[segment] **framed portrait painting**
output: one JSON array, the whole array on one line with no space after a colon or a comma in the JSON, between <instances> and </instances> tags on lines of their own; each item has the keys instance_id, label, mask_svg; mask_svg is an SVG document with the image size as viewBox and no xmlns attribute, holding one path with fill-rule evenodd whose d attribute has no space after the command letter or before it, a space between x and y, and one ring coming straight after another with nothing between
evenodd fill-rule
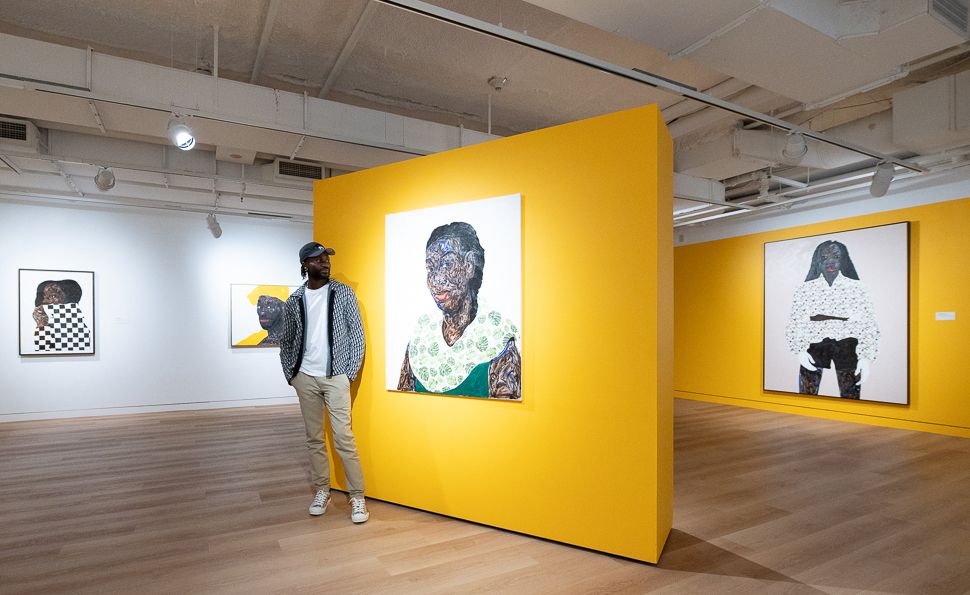
<instances>
[{"instance_id":1,"label":"framed portrait painting","mask_svg":"<svg viewBox=\"0 0 970 595\"><path fill-rule=\"evenodd\" d=\"M521 197L517 194L386 215L385 225L386 305L386 387L390 390L493 399L522 400L522 264Z\"/></svg>"},{"instance_id":2,"label":"framed portrait painting","mask_svg":"<svg viewBox=\"0 0 970 595\"><path fill-rule=\"evenodd\" d=\"M299 286L240 284L230 284L230 347L256 347L260 348L279 347L279 340L283 324L283 307L286 300Z\"/></svg>"},{"instance_id":3,"label":"framed portrait painting","mask_svg":"<svg viewBox=\"0 0 970 595\"><path fill-rule=\"evenodd\" d=\"M764 390L908 405L909 222L893 224L766 243L764 247Z\"/></svg>"},{"instance_id":4,"label":"framed portrait painting","mask_svg":"<svg viewBox=\"0 0 970 595\"><path fill-rule=\"evenodd\" d=\"M95 353L95 332L94 271L84 271L30 269L19 269L18 291L19 350L20 356L91 355Z\"/></svg>"}]
</instances>

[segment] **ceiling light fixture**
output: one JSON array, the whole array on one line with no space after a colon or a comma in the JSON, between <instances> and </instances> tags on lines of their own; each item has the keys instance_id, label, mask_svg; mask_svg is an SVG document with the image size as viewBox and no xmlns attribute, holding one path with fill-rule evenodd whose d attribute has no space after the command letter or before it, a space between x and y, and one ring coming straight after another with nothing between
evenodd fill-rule
<instances>
[{"instance_id":1,"label":"ceiling light fixture","mask_svg":"<svg viewBox=\"0 0 970 595\"><path fill-rule=\"evenodd\" d=\"M808 149L806 140L802 134L796 132L787 134L785 145L782 151L782 155L788 164L794 165L801 161L803 157L807 154Z\"/></svg>"},{"instance_id":2,"label":"ceiling light fixture","mask_svg":"<svg viewBox=\"0 0 970 595\"><path fill-rule=\"evenodd\" d=\"M168 124L167 130L168 136L172 143L180 150L187 151L193 149L196 143L194 132L188 124L186 118L172 114Z\"/></svg>"},{"instance_id":3,"label":"ceiling light fixture","mask_svg":"<svg viewBox=\"0 0 970 595\"><path fill-rule=\"evenodd\" d=\"M206 219L208 228L213 237L216 239L220 238L222 234L222 229L220 224L217 219L215 211L213 211L207 215Z\"/></svg>"},{"instance_id":4,"label":"ceiling light fixture","mask_svg":"<svg viewBox=\"0 0 970 595\"><path fill-rule=\"evenodd\" d=\"M115 186L116 180L115 176L111 169L106 167L101 167L100 169L93 179L98 189L104 192L111 190Z\"/></svg>"},{"instance_id":5,"label":"ceiling light fixture","mask_svg":"<svg viewBox=\"0 0 970 595\"><path fill-rule=\"evenodd\" d=\"M509 82L509 77L505 76L492 76L487 81L488 85L498 92L502 90Z\"/></svg>"},{"instance_id":6,"label":"ceiling light fixture","mask_svg":"<svg viewBox=\"0 0 970 595\"><path fill-rule=\"evenodd\" d=\"M881 197L886 194L895 175L895 167L892 163L886 162L880 162L875 169L871 181L869 191L872 197Z\"/></svg>"}]
</instances>

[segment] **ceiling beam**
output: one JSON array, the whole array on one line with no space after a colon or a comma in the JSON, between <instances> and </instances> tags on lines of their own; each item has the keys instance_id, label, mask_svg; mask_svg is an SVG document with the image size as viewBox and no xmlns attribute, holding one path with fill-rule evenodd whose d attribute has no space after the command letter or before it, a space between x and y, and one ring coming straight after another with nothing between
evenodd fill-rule
<instances>
[{"instance_id":1,"label":"ceiling beam","mask_svg":"<svg viewBox=\"0 0 970 595\"><path fill-rule=\"evenodd\" d=\"M911 162L821 133L710 95L684 84L636 69L627 68L514 31L418 0L372 0L493 37L501 39L633 81L676 94L737 115L829 144L850 150L867 157L894 164L914 172L924 173L928 170Z\"/></svg>"},{"instance_id":2,"label":"ceiling beam","mask_svg":"<svg viewBox=\"0 0 970 595\"><path fill-rule=\"evenodd\" d=\"M363 29L373 12L376 3L372 0L368 0L351 33L340 52L326 79L322 85L316 98L323 99L328 94L354 49L362 33Z\"/></svg>"},{"instance_id":3,"label":"ceiling beam","mask_svg":"<svg viewBox=\"0 0 970 595\"><path fill-rule=\"evenodd\" d=\"M262 66L271 33L274 26L280 4L280 0L269 0L267 7L257 52L250 79L250 84L255 84L261 73Z\"/></svg>"}]
</instances>

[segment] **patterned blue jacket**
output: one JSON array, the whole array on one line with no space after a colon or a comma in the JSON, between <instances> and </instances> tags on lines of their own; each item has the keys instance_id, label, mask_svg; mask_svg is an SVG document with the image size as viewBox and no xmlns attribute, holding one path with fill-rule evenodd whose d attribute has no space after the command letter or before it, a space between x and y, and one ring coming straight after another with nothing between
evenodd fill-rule
<instances>
[{"instance_id":1,"label":"patterned blue jacket","mask_svg":"<svg viewBox=\"0 0 970 595\"><path fill-rule=\"evenodd\" d=\"M346 374L351 381L355 379L361 367L365 351L365 340L359 308L354 292L349 286L334 280L329 281L328 322L329 343L331 350L329 375ZM306 286L305 284L292 293L285 303L284 310L284 325L280 341L280 357L284 375L289 384L300 369L305 349L306 306L304 295Z\"/></svg>"}]
</instances>

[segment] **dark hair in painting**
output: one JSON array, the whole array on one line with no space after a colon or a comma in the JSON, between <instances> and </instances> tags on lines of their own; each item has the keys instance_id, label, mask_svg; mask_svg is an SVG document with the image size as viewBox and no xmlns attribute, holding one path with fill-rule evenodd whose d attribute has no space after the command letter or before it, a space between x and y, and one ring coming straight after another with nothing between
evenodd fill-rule
<instances>
[{"instance_id":1,"label":"dark hair in painting","mask_svg":"<svg viewBox=\"0 0 970 595\"><path fill-rule=\"evenodd\" d=\"M473 297L477 302L477 295L483 280L483 272L485 261L485 252L473 226L465 222L453 222L438 227L433 230L426 244L426 250L439 240L452 238L458 240L462 255L467 261L472 263L475 269L474 275L470 281L470 289Z\"/></svg>"},{"instance_id":2,"label":"dark hair in painting","mask_svg":"<svg viewBox=\"0 0 970 595\"><path fill-rule=\"evenodd\" d=\"M805 281L810 281L815 279L822 275L822 254L825 249L833 245L839 247L842 253L841 272L845 277L856 280L860 280L846 246L840 242L831 240L827 240L819 244L816 248L813 255L811 266Z\"/></svg>"},{"instance_id":3,"label":"dark hair in painting","mask_svg":"<svg viewBox=\"0 0 970 595\"><path fill-rule=\"evenodd\" d=\"M35 300L35 306L40 306L43 302L44 293L47 288L54 285L58 286L65 295L64 303L75 303L79 302L82 296L82 290L78 282L71 279L65 280L46 280L38 284Z\"/></svg>"}]
</instances>

